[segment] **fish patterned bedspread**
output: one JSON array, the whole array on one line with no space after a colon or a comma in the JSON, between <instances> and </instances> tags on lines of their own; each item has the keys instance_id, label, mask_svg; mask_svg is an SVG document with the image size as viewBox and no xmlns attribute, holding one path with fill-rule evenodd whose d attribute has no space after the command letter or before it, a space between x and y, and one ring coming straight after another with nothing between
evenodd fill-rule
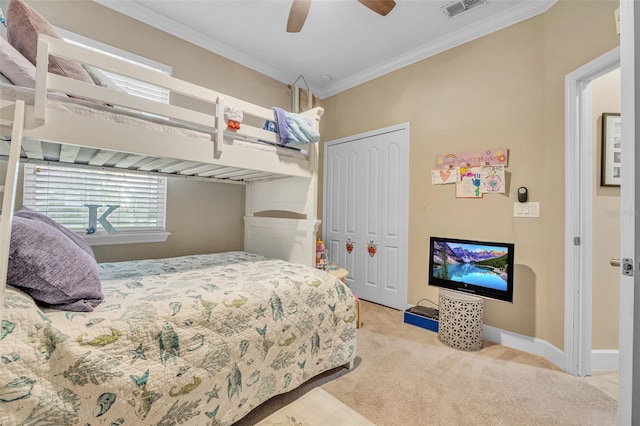
<instances>
[{"instance_id":1,"label":"fish patterned bedspread","mask_svg":"<svg viewBox=\"0 0 640 426\"><path fill-rule=\"evenodd\" d=\"M238 420L270 397L291 390L316 375L355 359L356 345L355 303L351 291L338 280L323 271L243 252L227 253L100 264L105 300L92 313L70 312L39 308L28 295L10 286L6 290L0 333L0 425L228 425Z\"/></svg>"}]
</instances>

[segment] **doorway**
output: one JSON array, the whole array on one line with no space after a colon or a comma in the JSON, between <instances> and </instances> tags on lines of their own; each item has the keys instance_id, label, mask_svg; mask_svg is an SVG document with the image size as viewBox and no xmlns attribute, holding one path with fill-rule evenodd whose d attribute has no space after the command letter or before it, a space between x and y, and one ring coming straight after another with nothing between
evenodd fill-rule
<instances>
[{"instance_id":1,"label":"doorway","mask_svg":"<svg viewBox=\"0 0 640 426\"><path fill-rule=\"evenodd\" d=\"M640 241L637 231L640 221L636 213L639 209L636 168L640 158L636 149L637 141L636 123L640 121L640 110L637 106L638 98L638 67L637 60L640 50L634 24L640 20L640 10L633 1L621 1L620 5L621 27L620 47L611 51L571 73L565 77L565 154L566 167L565 176L566 200L565 219L565 342L566 370L576 375L583 371L589 359L587 350L590 346L590 335L585 334L585 312L591 305L591 273L585 266L585 253L591 253L591 235L582 233L585 224L591 225L591 213L588 208L583 214L579 210L590 194L579 185L585 171L591 173L588 150L580 150L581 142L592 131L584 123L589 121L590 104L584 101L589 93L591 80L610 71L619 66L621 70L621 117L627 117L622 136L622 149L626 154L622 156L620 210L631 214L620 214L620 239L620 255L625 258L619 276L620 293L619 306L620 313L619 330L619 371L618 424L636 424L640 416L640 406L634 403L640 390L640 370L633 367L640 361L640 293L636 289L640 287L640 277L636 272L636 258ZM581 245L580 236L585 236L586 246Z\"/></svg>"},{"instance_id":2,"label":"doorway","mask_svg":"<svg viewBox=\"0 0 640 426\"><path fill-rule=\"evenodd\" d=\"M565 99L566 105L565 128L565 190L565 317L564 336L565 368L569 373L580 376L591 375L593 276L593 203L595 163L593 146L594 134L593 109L593 92L592 81L620 67L620 49L616 48L567 75L565 82Z\"/></svg>"}]
</instances>

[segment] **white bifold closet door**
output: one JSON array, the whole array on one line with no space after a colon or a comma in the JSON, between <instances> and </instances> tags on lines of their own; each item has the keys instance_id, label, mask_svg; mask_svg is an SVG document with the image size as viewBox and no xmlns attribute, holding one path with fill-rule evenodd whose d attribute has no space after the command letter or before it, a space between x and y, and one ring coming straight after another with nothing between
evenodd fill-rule
<instances>
[{"instance_id":1,"label":"white bifold closet door","mask_svg":"<svg viewBox=\"0 0 640 426\"><path fill-rule=\"evenodd\" d=\"M323 232L330 262L335 263L349 271L346 282L359 298L402 310L407 307L408 229L408 180L409 124L399 125L325 143L324 178L324 199Z\"/></svg>"}]
</instances>

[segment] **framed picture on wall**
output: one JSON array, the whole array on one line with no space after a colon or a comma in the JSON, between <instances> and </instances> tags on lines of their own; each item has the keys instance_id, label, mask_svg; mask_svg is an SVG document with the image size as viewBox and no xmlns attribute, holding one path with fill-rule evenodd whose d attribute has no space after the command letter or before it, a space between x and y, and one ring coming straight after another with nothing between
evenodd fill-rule
<instances>
[{"instance_id":1,"label":"framed picture on wall","mask_svg":"<svg viewBox=\"0 0 640 426\"><path fill-rule=\"evenodd\" d=\"M602 151L601 174L601 186L620 186L621 158L621 121L619 113L602 113Z\"/></svg>"}]
</instances>

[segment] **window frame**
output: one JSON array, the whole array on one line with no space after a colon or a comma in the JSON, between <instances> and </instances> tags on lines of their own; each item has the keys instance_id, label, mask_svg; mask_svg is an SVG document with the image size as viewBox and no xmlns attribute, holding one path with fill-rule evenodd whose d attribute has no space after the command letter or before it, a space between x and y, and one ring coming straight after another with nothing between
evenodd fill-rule
<instances>
[{"instance_id":1,"label":"window frame","mask_svg":"<svg viewBox=\"0 0 640 426\"><path fill-rule=\"evenodd\" d=\"M120 228L116 234L110 234L100 227L93 234L88 234L76 228L68 228L72 231L83 237L90 245L94 246L120 244L129 244L163 242L172 234L166 228L168 177L158 175L157 178L163 180L162 188L158 190L157 199L161 201L163 210L162 211L161 226L147 229L142 228L136 228L129 230ZM37 206L30 201L36 196L37 190L32 190L32 186L33 179L26 177L34 172L37 167L44 167L56 169L78 169L84 172L91 173L91 167L80 166L71 164L52 164L48 163L44 164L39 164L35 161L24 164L23 171L24 175L23 182L23 204L28 207L38 211ZM118 174L156 175L152 173L144 173L125 169L121 169L100 168L102 172ZM87 208L87 224L89 210Z\"/></svg>"}]
</instances>

